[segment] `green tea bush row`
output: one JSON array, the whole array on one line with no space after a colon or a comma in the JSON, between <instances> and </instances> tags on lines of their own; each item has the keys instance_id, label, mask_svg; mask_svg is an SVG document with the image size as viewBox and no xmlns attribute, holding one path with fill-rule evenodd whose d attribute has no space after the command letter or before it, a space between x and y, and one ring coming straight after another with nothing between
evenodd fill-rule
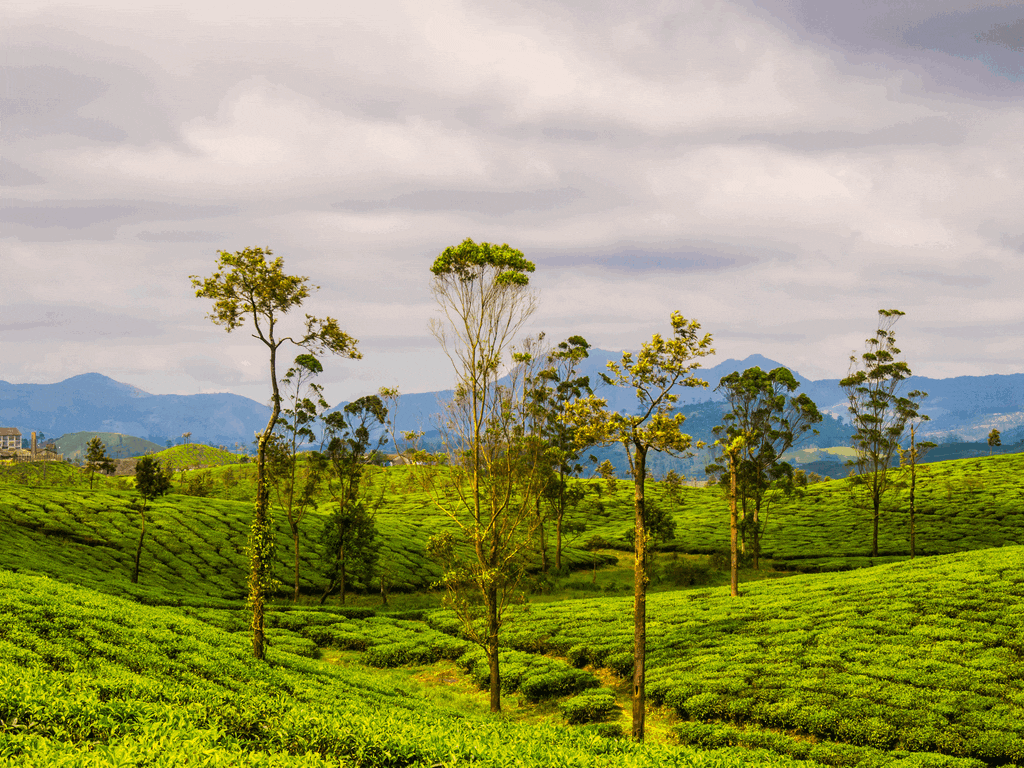
<instances>
[{"instance_id":1,"label":"green tea bush row","mask_svg":"<svg viewBox=\"0 0 1024 768\"><path fill-rule=\"evenodd\" d=\"M572 724L595 723L606 721L619 713L613 692L606 688L598 688L584 691L560 704L559 707L566 723Z\"/></svg>"},{"instance_id":2,"label":"green tea bush row","mask_svg":"<svg viewBox=\"0 0 1024 768\"><path fill-rule=\"evenodd\" d=\"M988 764L981 759L956 757L941 754L892 750L887 751L844 743L798 739L784 733L738 728L720 724L685 722L673 726L673 733L680 743L710 749L738 746L750 749L761 749L803 760L810 760L820 764L842 768L881 768L885 766L897 766L901 768L984 768Z\"/></svg>"},{"instance_id":3,"label":"green tea bush row","mask_svg":"<svg viewBox=\"0 0 1024 768\"><path fill-rule=\"evenodd\" d=\"M271 644L267 663L251 660L247 640L171 609L147 607L45 579L0 572L0 766L253 766L280 768L322 768L341 765L365 768L421 767L536 768L561 764L589 768L737 768L746 763L740 755L707 754L689 747L637 744L589 730L571 730L548 724L528 726L489 717L450 712L410 690L350 666L340 667L285 653ZM794 768L799 763L777 755L761 763L772 768Z\"/></svg>"},{"instance_id":4,"label":"green tea bush row","mask_svg":"<svg viewBox=\"0 0 1024 768\"><path fill-rule=\"evenodd\" d=\"M501 651L498 656L502 693L521 692L529 703L574 694L586 689L598 687L600 683L592 673L576 669L556 659L552 659L518 651ZM457 663L475 682L482 689L490 688L490 669L484 650L474 648L457 659Z\"/></svg>"}]
</instances>

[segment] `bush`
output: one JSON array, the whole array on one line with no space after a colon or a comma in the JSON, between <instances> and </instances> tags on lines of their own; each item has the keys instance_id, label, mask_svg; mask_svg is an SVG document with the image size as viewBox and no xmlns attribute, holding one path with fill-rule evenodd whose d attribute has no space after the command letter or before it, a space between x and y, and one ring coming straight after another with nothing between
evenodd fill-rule
<instances>
[{"instance_id":1,"label":"bush","mask_svg":"<svg viewBox=\"0 0 1024 768\"><path fill-rule=\"evenodd\" d=\"M608 689L598 689L591 691L587 691L568 700L560 705L560 709L566 722L570 724L597 723L610 719L616 712L616 705L614 697Z\"/></svg>"}]
</instances>

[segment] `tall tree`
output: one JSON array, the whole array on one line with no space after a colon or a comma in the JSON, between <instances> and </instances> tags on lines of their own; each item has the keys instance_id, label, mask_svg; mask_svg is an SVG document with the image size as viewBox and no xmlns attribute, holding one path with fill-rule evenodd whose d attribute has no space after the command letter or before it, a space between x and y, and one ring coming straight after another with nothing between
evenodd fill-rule
<instances>
[{"instance_id":1,"label":"tall tree","mask_svg":"<svg viewBox=\"0 0 1024 768\"><path fill-rule=\"evenodd\" d=\"M295 358L293 367L289 368L281 382L281 388L284 392L281 415L274 438L268 445L268 472L279 504L285 511L293 541L294 565L294 586L293 601L298 602L300 591L300 525L310 507L315 506L315 497L323 476L321 462L309 460L300 462L299 447L313 443L317 440L313 427L328 407L322 387L312 380L324 369L317 358L309 354L301 354Z\"/></svg>"},{"instance_id":2,"label":"tall tree","mask_svg":"<svg viewBox=\"0 0 1024 768\"><path fill-rule=\"evenodd\" d=\"M692 374L700 365L699 358L713 354L711 334L699 335L700 324L675 312L671 316L672 338L666 339L656 333L650 342L644 343L638 355L624 352L620 363L611 360L607 363L611 375L601 374L606 384L634 389L639 404L634 414L608 412L606 400L592 395L567 405L565 420L577 430L581 444L608 444L620 442L625 448L634 485L635 548L634 612L633 738L641 742L644 738L645 710L646 591L649 581L647 569L647 549L650 537L646 529L645 495L646 461L649 450L662 451L678 455L691 448L692 438L681 431L685 416L672 410L678 399L677 389L681 387L708 387L707 383Z\"/></svg>"},{"instance_id":3,"label":"tall tree","mask_svg":"<svg viewBox=\"0 0 1024 768\"><path fill-rule=\"evenodd\" d=\"M138 583L140 568L141 553L146 529L146 513L149 503L159 497L168 493L171 488L171 478L172 470L168 467L163 467L158 460L150 456L144 456L137 461L135 477L136 483L136 489L142 501L136 507L140 514L141 521L140 534L135 555L133 572L131 578L131 583Z\"/></svg>"},{"instance_id":4,"label":"tall tree","mask_svg":"<svg viewBox=\"0 0 1024 768\"><path fill-rule=\"evenodd\" d=\"M92 438L87 445L86 460L86 467L89 471L90 489L93 488L94 473L98 470L108 474L114 471L115 465L114 461L107 455L105 446L98 436Z\"/></svg>"},{"instance_id":5,"label":"tall tree","mask_svg":"<svg viewBox=\"0 0 1024 768\"><path fill-rule=\"evenodd\" d=\"M280 336L278 326L289 311L300 306L316 287L308 284L309 277L286 275L281 257L269 261L271 249L247 248L233 253L220 250L216 271L208 278L190 277L197 297L214 300L213 311L207 315L214 324L224 326L229 333L251 321L254 329L252 336L265 345L269 354L269 371L272 390L271 414L266 427L257 437L255 508L248 541L250 568L248 584L248 603L252 612L253 650L254 658L265 659L264 607L267 596L273 589L274 581L271 573L273 541L269 509L269 490L267 474L267 448L281 411L281 400L277 372L277 353L286 342L297 346L314 355L327 352L352 358L362 357L356 348L357 341L342 331L334 318L319 319L306 314L304 331L296 336Z\"/></svg>"},{"instance_id":6,"label":"tall tree","mask_svg":"<svg viewBox=\"0 0 1024 768\"><path fill-rule=\"evenodd\" d=\"M522 366L530 361L521 356L507 383L499 383L519 330L536 309L536 298L528 283L535 266L514 248L469 240L445 249L432 264L432 292L445 319L431 322L431 329L456 372L455 395L442 416L441 430L448 453L448 467L435 473L442 487L434 486L434 502L449 517L457 534L446 532L431 540L430 553L442 563L449 604L459 614L468 635L485 650L490 669L490 708L493 713L501 710L501 694L498 639L506 608L515 595L521 579L539 480L535 441L526 440Z\"/></svg>"},{"instance_id":7,"label":"tall tree","mask_svg":"<svg viewBox=\"0 0 1024 768\"><path fill-rule=\"evenodd\" d=\"M326 461L331 475L328 490L336 504L325 528L322 546L325 571L329 584L319 602L324 602L335 586L340 584L340 599L344 604L349 575L354 574L365 584L372 578L377 559L377 545L373 506L365 491L365 469L371 458L387 438L381 429L387 419L387 410L379 396L372 395L360 398L324 416L326 449L323 455L315 454L312 461Z\"/></svg>"},{"instance_id":8,"label":"tall tree","mask_svg":"<svg viewBox=\"0 0 1024 768\"><path fill-rule=\"evenodd\" d=\"M780 458L823 418L808 394L792 395L800 387L791 371L781 366L766 373L756 366L741 373L735 372L722 377L716 391L722 392L730 409L723 417L723 423L712 430L716 435L725 437L724 444L733 445L734 438L743 437L734 461L730 457L728 469L716 464L709 465L710 474L721 474L721 483L731 485L735 474L736 493L742 510L740 529L744 539L750 536L754 568L759 568L760 541L767 519L769 489L780 481L792 478L793 467ZM748 512L748 501L752 507Z\"/></svg>"},{"instance_id":9,"label":"tall tree","mask_svg":"<svg viewBox=\"0 0 1024 768\"><path fill-rule=\"evenodd\" d=\"M839 382L847 396L853 424L856 430L851 440L857 457L850 462L855 468L859 481L867 487L873 510L872 556L878 556L878 531L881 500L893 481L888 472L908 423L919 417L920 400L927 394L916 390L904 396L899 395L912 371L907 363L896 358L902 353L897 347L893 326L905 313L895 309L880 309L876 334L865 341L866 349L859 357L855 354L850 357L850 373Z\"/></svg>"}]
</instances>

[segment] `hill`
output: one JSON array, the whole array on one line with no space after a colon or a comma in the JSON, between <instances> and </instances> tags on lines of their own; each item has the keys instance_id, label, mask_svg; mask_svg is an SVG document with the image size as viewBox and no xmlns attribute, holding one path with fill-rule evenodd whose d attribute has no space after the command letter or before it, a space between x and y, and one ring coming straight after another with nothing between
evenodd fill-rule
<instances>
[{"instance_id":1,"label":"hill","mask_svg":"<svg viewBox=\"0 0 1024 768\"><path fill-rule=\"evenodd\" d=\"M102 432L79 432L64 435L54 441L59 451L65 458L74 462L84 461L89 441L98 436L106 448L107 455L115 459L136 457L163 450L163 447L147 440L118 433Z\"/></svg>"}]
</instances>

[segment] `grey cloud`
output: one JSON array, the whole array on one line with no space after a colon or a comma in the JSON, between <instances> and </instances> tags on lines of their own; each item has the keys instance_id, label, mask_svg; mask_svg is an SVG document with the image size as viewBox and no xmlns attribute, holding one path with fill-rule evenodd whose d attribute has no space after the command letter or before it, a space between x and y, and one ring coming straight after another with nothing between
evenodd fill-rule
<instances>
[{"instance_id":1,"label":"grey cloud","mask_svg":"<svg viewBox=\"0 0 1024 768\"><path fill-rule=\"evenodd\" d=\"M988 42L1008 48L1013 51L1024 52L1024 18L1015 22L996 25L988 31L977 36L978 41Z\"/></svg>"},{"instance_id":2,"label":"grey cloud","mask_svg":"<svg viewBox=\"0 0 1024 768\"><path fill-rule=\"evenodd\" d=\"M5 186L9 187L18 186L25 186L43 183L45 179L30 171L5 158L0 158L0 186Z\"/></svg>"},{"instance_id":3,"label":"grey cloud","mask_svg":"<svg viewBox=\"0 0 1024 768\"><path fill-rule=\"evenodd\" d=\"M1017 2L981 5L971 0L908 0L898 3L884 3L861 0L849 2L822 2L818 0L745 0L769 13L765 17L803 38L812 37L842 52L846 60L876 67L885 61L878 56L891 57L892 64L901 68L909 66L922 75L926 88L955 93L1003 97L1019 93L1024 76L1024 65L1017 54L1022 13Z\"/></svg>"},{"instance_id":4,"label":"grey cloud","mask_svg":"<svg viewBox=\"0 0 1024 768\"><path fill-rule=\"evenodd\" d=\"M148 242L167 242L171 243L186 242L202 242L220 239L222 235L214 232L200 231L169 231L153 232L146 231L137 233L136 237L141 240Z\"/></svg>"},{"instance_id":5,"label":"grey cloud","mask_svg":"<svg viewBox=\"0 0 1024 768\"><path fill-rule=\"evenodd\" d=\"M376 201L348 201L332 204L333 208L362 212L391 209L425 211L459 210L499 215L525 210L549 210L566 206L584 197L583 191L573 188L524 192L485 192L450 190L436 190L407 193L388 200Z\"/></svg>"},{"instance_id":6,"label":"grey cloud","mask_svg":"<svg viewBox=\"0 0 1024 768\"><path fill-rule=\"evenodd\" d=\"M108 86L99 79L51 66L5 66L0 69L0 78L3 82L6 96L0 98L0 108L4 115L4 131L7 136L32 138L52 134L68 133L102 141L119 141L127 137L124 131L105 121L77 115L77 111L105 93Z\"/></svg>"},{"instance_id":7,"label":"grey cloud","mask_svg":"<svg viewBox=\"0 0 1024 768\"><path fill-rule=\"evenodd\" d=\"M153 220L186 220L207 218L224 214L233 210L225 206L195 206L148 202L130 204L124 201L97 201L92 204L83 204L78 201L54 201L39 203L13 200L0 209L0 222L5 236L14 236L30 241L63 240L71 233L77 239L100 240L113 238L119 226Z\"/></svg>"},{"instance_id":8,"label":"grey cloud","mask_svg":"<svg viewBox=\"0 0 1024 768\"><path fill-rule=\"evenodd\" d=\"M970 274L947 274L916 271L906 271L900 270L900 274L917 279L942 285L960 288L976 288L992 284L993 279L985 273L991 270L991 265L987 265Z\"/></svg>"},{"instance_id":9,"label":"grey cloud","mask_svg":"<svg viewBox=\"0 0 1024 768\"><path fill-rule=\"evenodd\" d=\"M742 141L761 141L800 151L828 151L858 149L887 145L911 145L934 144L944 146L952 146L962 143L966 136L964 128L945 118L936 116L866 132L837 131L807 132L792 132L784 134L753 134L741 137Z\"/></svg>"},{"instance_id":10,"label":"grey cloud","mask_svg":"<svg viewBox=\"0 0 1024 768\"><path fill-rule=\"evenodd\" d=\"M60 205L15 205L0 209L0 223L17 224L39 229L46 228L81 229L97 224L127 219L138 211L137 207L122 205L82 205L73 203Z\"/></svg>"},{"instance_id":11,"label":"grey cloud","mask_svg":"<svg viewBox=\"0 0 1024 768\"><path fill-rule=\"evenodd\" d=\"M50 344L64 342L82 343L91 340L115 341L121 339L131 344L141 339L156 338L166 335L163 327L158 323L143 316L134 316L80 306L64 306L53 309L45 309L39 306L23 305L13 305L5 308L3 321L0 325L0 333L4 334L5 341L12 344L23 343Z\"/></svg>"},{"instance_id":12,"label":"grey cloud","mask_svg":"<svg viewBox=\"0 0 1024 768\"><path fill-rule=\"evenodd\" d=\"M581 129L572 129L556 127L546 127L542 131L545 136L552 139L562 141L594 141L602 137L602 134L596 131Z\"/></svg>"},{"instance_id":13,"label":"grey cloud","mask_svg":"<svg viewBox=\"0 0 1024 768\"><path fill-rule=\"evenodd\" d=\"M657 252L638 250L629 250L605 255L573 254L538 257L538 260L549 266L561 267L598 266L607 269L634 273L659 271L680 272L716 271L755 261L749 256L722 256L696 252Z\"/></svg>"},{"instance_id":14,"label":"grey cloud","mask_svg":"<svg viewBox=\"0 0 1024 768\"><path fill-rule=\"evenodd\" d=\"M1024 30L1024 20L1019 7L989 7L941 14L917 24L904 34L904 40L908 43L922 48L941 51L960 58L979 60L996 73L1015 79L1024 78L1024 63L1015 52L1021 50L1021 35Z\"/></svg>"}]
</instances>

